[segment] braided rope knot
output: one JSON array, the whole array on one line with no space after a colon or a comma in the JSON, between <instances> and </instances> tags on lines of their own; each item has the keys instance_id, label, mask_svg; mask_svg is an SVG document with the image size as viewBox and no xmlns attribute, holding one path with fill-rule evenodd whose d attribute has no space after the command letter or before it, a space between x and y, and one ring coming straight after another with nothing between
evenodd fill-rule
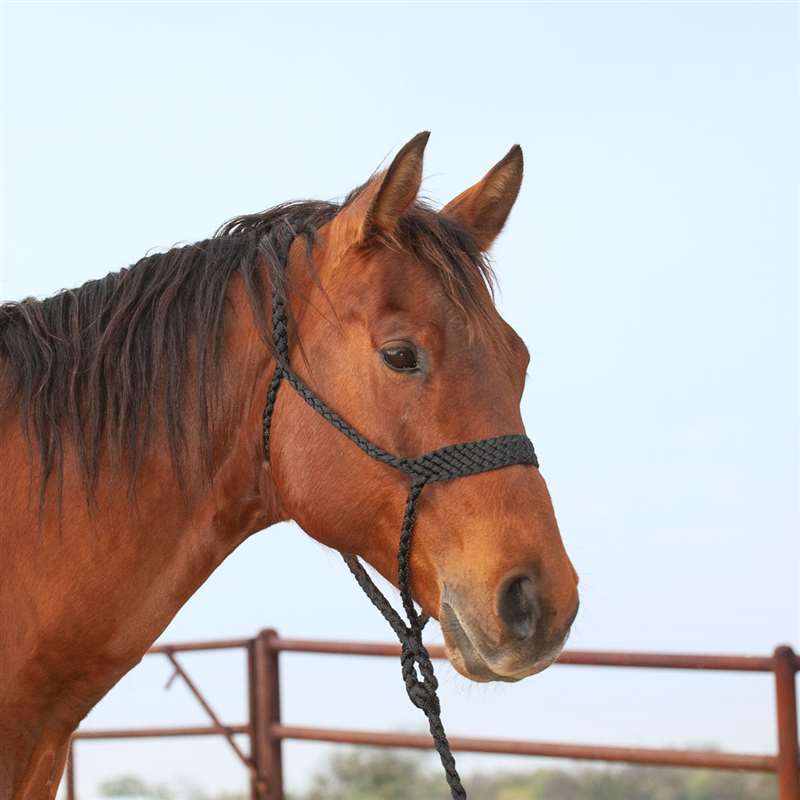
<instances>
[{"instance_id":1,"label":"braided rope knot","mask_svg":"<svg viewBox=\"0 0 800 800\"><path fill-rule=\"evenodd\" d=\"M432 714L439 715L441 710L437 694L438 682L434 674L428 653L421 641L411 628L406 627L406 633L401 643L401 669L408 696L412 703L428 715ZM422 675L422 679L418 678L417 667Z\"/></svg>"}]
</instances>

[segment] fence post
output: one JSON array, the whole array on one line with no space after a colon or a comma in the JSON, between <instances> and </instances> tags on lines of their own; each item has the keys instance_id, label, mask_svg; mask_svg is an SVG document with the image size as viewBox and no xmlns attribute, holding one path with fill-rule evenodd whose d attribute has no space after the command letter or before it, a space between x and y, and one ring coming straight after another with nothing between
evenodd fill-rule
<instances>
[{"instance_id":1,"label":"fence post","mask_svg":"<svg viewBox=\"0 0 800 800\"><path fill-rule=\"evenodd\" d=\"M795 679L796 667L796 657L792 648L784 645L776 648L773 655L775 682L778 737L778 752L777 761L779 800L800 800L800 765L798 761L798 734L797 703Z\"/></svg>"},{"instance_id":2,"label":"fence post","mask_svg":"<svg viewBox=\"0 0 800 800\"><path fill-rule=\"evenodd\" d=\"M250 783L250 794L251 800L265 800L267 783L265 777L262 773L259 757L259 743L261 739L261 733L258 712L258 693L256 689L256 675L257 671L256 654L256 647L257 639L253 638L247 646L247 659L248 693L250 758L253 765Z\"/></svg>"},{"instance_id":3,"label":"fence post","mask_svg":"<svg viewBox=\"0 0 800 800\"><path fill-rule=\"evenodd\" d=\"M75 800L76 798L75 788L74 755L74 740L71 739L68 746L65 778L66 800Z\"/></svg>"},{"instance_id":4,"label":"fence post","mask_svg":"<svg viewBox=\"0 0 800 800\"><path fill-rule=\"evenodd\" d=\"M283 800L282 753L282 741L272 734L272 726L280 723L279 652L275 645L278 635L272 628L260 632L252 643L250 654L250 695L251 755L256 773L251 783L251 795L254 800Z\"/></svg>"}]
</instances>

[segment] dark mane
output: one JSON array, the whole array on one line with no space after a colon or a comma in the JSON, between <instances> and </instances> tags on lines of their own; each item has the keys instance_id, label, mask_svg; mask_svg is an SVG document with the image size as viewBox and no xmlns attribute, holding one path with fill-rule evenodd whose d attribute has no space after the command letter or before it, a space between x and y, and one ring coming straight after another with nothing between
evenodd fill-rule
<instances>
[{"instance_id":1,"label":"dark mane","mask_svg":"<svg viewBox=\"0 0 800 800\"><path fill-rule=\"evenodd\" d=\"M333 203L308 201L285 203L261 213L238 217L227 222L210 239L147 256L128 268L41 301L33 298L0 305L0 414L19 412L31 452L38 451L42 498L49 478L54 472L62 482L65 442L73 442L87 488L92 496L105 446L126 468L131 489L150 446L156 419L163 421L176 474L182 483L189 466L188 429L199 431L199 442L192 442L191 457L208 475L212 434L219 417L219 380L227 288L233 274L241 276L256 323L268 341L264 299L273 285L284 295L290 291L284 270L291 242L300 235L313 245L315 233L344 206ZM447 295L471 320L491 320L491 272L482 254L464 230L420 203L403 216L395 245L400 245L435 268ZM196 419L186 420L187 399L191 390Z\"/></svg>"}]
</instances>

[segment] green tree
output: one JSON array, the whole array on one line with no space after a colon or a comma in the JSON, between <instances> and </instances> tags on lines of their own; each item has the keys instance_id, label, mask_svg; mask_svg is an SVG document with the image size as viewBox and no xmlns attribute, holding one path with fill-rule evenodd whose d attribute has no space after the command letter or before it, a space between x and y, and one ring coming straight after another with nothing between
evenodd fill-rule
<instances>
[{"instance_id":1,"label":"green tree","mask_svg":"<svg viewBox=\"0 0 800 800\"><path fill-rule=\"evenodd\" d=\"M98 792L102 797L115 798L149 798L153 800L173 800L174 795L168 787L162 786L152 786L147 784L136 775L125 775L102 782L98 788Z\"/></svg>"},{"instance_id":2,"label":"green tree","mask_svg":"<svg viewBox=\"0 0 800 800\"><path fill-rule=\"evenodd\" d=\"M516 773L482 773L466 776L465 781L471 800L776 800L777 790L774 776L706 770L628 767L568 768L533 769ZM297 800L424 800L449 800L450 795L440 771L423 770L421 758L389 751L351 751L337 753L315 777L311 789Z\"/></svg>"},{"instance_id":3,"label":"green tree","mask_svg":"<svg viewBox=\"0 0 800 800\"><path fill-rule=\"evenodd\" d=\"M777 800L777 787L774 775L666 768L618 767L568 767L522 770L515 772L484 772L465 776L465 782L471 800ZM423 757L389 750L354 749L336 752L315 775L307 792L291 796L296 800L450 800L450 794L439 768L427 768ZM135 776L127 775L103 783L99 789L99 795L109 798L147 798L153 800L242 800L250 793L211 793L199 788L186 787L175 794L166 787L149 785Z\"/></svg>"},{"instance_id":4,"label":"green tree","mask_svg":"<svg viewBox=\"0 0 800 800\"><path fill-rule=\"evenodd\" d=\"M317 774L308 793L304 796L304 800L418 800L423 797L433 800L450 796L443 795L440 787L432 782L431 776L424 774L418 758L389 751L370 752L354 750L337 753L332 756L325 771Z\"/></svg>"}]
</instances>

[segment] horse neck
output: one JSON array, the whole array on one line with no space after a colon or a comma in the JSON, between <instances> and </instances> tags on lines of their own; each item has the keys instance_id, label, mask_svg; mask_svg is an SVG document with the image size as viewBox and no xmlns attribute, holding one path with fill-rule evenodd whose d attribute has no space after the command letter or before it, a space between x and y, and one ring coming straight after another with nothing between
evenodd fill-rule
<instances>
[{"instance_id":1,"label":"horse neck","mask_svg":"<svg viewBox=\"0 0 800 800\"><path fill-rule=\"evenodd\" d=\"M0 691L0 718L56 720L71 730L99 698L142 656L179 609L229 553L249 535L281 519L281 514L259 444L263 400L271 373L271 357L257 333L241 292L234 286L229 289L231 304L222 373L227 379L225 410L236 418L214 449L213 479L182 490L170 460L166 437L158 432L136 487L135 504L130 501L125 475L113 473L111 463L102 463L95 507L88 505L75 454L67 451L60 506L51 489L40 525L35 491L30 493L27 467L28 451L19 424L0 425L7 435L0 473L0 493L4 511L0 518L0 552L4 565L4 580L0 582L0 675L7 676L9 691Z\"/></svg>"}]
</instances>

